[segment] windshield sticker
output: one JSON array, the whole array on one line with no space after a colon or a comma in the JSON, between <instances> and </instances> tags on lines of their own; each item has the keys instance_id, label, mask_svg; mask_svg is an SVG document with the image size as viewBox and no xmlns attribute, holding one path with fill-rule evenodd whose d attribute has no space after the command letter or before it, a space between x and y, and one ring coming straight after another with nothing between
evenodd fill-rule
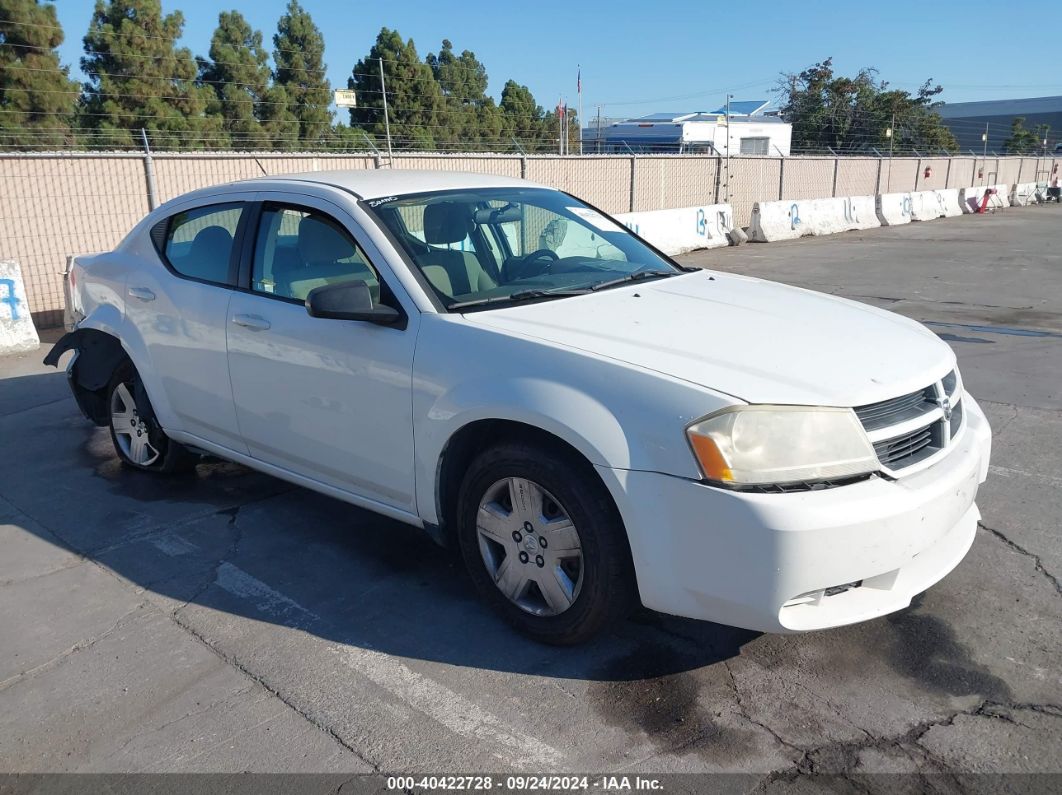
<instances>
[{"instance_id":1,"label":"windshield sticker","mask_svg":"<svg viewBox=\"0 0 1062 795\"><path fill-rule=\"evenodd\" d=\"M368 202L369 206L374 208L382 204L390 202L396 200L398 196L390 196L383 198L376 199Z\"/></svg>"},{"instance_id":2,"label":"windshield sticker","mask_svg":"<svg viewBox=\"0 0 1062 795\"><path fill-rule=\"evenodd\" d=\"M609 232L622 231L623 229L620 225L594 210L583 207L568 207L566 209L585 221L589 223L600 230Z\"/></svg>"}]
</instances>

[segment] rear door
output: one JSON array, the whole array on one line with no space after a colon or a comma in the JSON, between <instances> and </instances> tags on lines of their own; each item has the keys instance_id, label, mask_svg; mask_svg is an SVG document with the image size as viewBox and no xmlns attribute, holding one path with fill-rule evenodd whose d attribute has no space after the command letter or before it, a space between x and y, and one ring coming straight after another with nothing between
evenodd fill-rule
<instances>
[{"instance_id":1,"label":"rear door","mask_svg":"<svg viewBox=\"0 0 1062 795\"><path fill-rule=\"evenodd\" d=\"M248 243L253 246L248 280L230 301L226 326L229 368L240 429L253 457L352 494L409 513L415 513L413 482L412 367L419 313L401 305L393 289L357 243L359 228L344 210L323 199L264 193L260 215ZM361 322L310 317L304 305L306 294L316 286L351 280L366 281L375 300L406 311L406 328L380 326Z\"/></svg>"},{"instance_id":2,"label":"rear door","mask_svg":"<svg viewBox=\"0 0 1062 795\"><path fill-rule=\"evenodd\" d=\"M190 206L171 215L154 230L153 238L166 268L140 268L130 273L126 283L126 320L135 325L144 342L150 362L182 431L238 452L247 453L239 432L229 379L225 335L228 305L238 272L240 241L253 194L226 196L215 203Z\"/></svg>"}]
</instances>

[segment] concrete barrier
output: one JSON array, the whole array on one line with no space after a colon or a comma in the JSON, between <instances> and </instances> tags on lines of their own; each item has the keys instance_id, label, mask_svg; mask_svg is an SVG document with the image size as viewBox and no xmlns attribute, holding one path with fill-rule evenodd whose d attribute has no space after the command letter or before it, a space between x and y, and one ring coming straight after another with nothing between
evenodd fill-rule
<instances>
[{"instance_id":1,"label":"concrete barrier","mask_svg":"<svg viewBox=\"0 0 1062 795\"><path fill-rule=\"evenodd\" d=\"M35 351L39 344L39 338L29 312L27 297L20 267L18 263L12 260L0 260L0 355Z\"/></svg>"},{"instance_id":2,"label":"concrete barrier","mask_svg":"<svg viewBox=\"0 0 1062 795\"><path fill-rule=\"evenodd\" d=\"M971 187L962 189L960 195L962 209L964 213L976 213L986 192L991 189L995 190L994 194L990 196L986 207L996 209L1010 207L1009 196L1010 192L1009 187L1003 183L999 185Z\"/></svg>"},{"instance_id":3,"label":"concrete barrier","mask_svg":"<svg viewBox=\"0 0 1062 795\"><path fill-rule=\"evenodd\" d=\"M880 223L884 226L907 224L911 222L912 203L911 194L907 193L890 193L876 196L875 212Z\"/></svg>"},{"instance_id":4,"label":"concrete barrier","mask_svg":"<svg viewBox=\"0 0 1062 795\"><path fill-rule=\"evenodd\" d=\"M847 225L846 230L862 230L881 227L881 223L876 214L876 196L853 196L842 198L842 208L844 208L844 202L847 202Z\"/></svg>"},{"instance_id":5,"label":"concrete barrier","mask_svg":"<svg viewBox=\"0 0 1062 795\"><path fill-rule=\"evenodd\" d=\"M976 187L968 187L960 190L960 202L963 212L968 214L977 212L986 189L985 185Z\"/></svg>"},{"instance_id":6,"label":"concrete barrier","mask_svg":"<svg viewBox=\"0 0 1062 795\"><path fill-rule=\"evenodd\" d=\"M1014 186L1010 196L1010 202L1012 206L1027 206L1037 202L1037 183L1032 182L1030 183L1019 183Z\"/></svg>"},{"instance_id":7,"label":"concrete barrier","mask_svg":"<svg viewBox=\"0 0 1062 795\"><path fill-rule=\"evenodd\" d=\"M728 203L653 211L617 214L613 217L668 255L675 255L694 250L727 246L731 243L727 235L733 228L733 209Z\"/></svg>"},{"instance_id":8,"label":"concrete barrier","mask_svg":"<svg viewBox=\"0 0 1062 795\"><path fill-rule=\"evenodd\" d=\"M1005 184L998 184L993 186L996 192L990 198L989 207L996 208L1005 208L1011 206L1009 198L1011 191L1010 185Z\"/></svg>"},{"instance_id":9,"label":"concrete barrier","mask_svg":"<svg viewBox=\"0 0 1062 795\"><path fill-rule=\"evenodd\" d=\"M958 189L945 189L934 191L942 211L942 217L952 217L961 216L963 213Z\"/></svg>"},{"instance_id":10,"label":"concrete barrier","mask_svg":"<svg viewBox=\"0 0 1062 795\"><path fill-rule=\"evenodd\" d=\"M857 196L811 200L756 202L752 212L752 221L749 228L749 239L756 242L772 242L808 236L828 235L845 231L866 229L881 226L875 210L875 196Z\"/></svg>"},{"instance_id":11,"label":"concrete barrier","mask_svg":"<svg viewBox=\"0 0 1062 795\"><path fill-rule=\"evenodd\" d=\"M912 220L917 221L924 221L933 220L944 216L944 212L941 203L938 199L936 191L920 191L911 193L912 206L911 215Z\"/></svg>"}]
</instances>

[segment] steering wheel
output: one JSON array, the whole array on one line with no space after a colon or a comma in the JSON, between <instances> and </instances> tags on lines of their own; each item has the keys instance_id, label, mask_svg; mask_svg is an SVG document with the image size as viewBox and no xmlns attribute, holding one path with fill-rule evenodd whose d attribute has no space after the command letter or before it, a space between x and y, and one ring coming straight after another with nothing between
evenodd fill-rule
<instances>
[{"instance_id":1,"label":"steering wheel","mask_svg":"<svg viewBox=\"0 0 1062 795\"><path fill-rule=\"evenodd\" d=\"M555 262L560 259L556 252L547 248L542 248L520 258L515 263L515 274L507 281L515 281L547 273ZM541 265L537 270L533 270L534 263L540 260L550 260Z\"/></svg>"}]
</instances>

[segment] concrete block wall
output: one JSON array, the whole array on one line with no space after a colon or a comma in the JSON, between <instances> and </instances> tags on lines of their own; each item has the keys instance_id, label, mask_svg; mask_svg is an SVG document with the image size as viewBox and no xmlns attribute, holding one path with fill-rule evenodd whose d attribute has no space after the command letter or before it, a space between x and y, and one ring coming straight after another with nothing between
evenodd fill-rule
<instances>
[{"instance_id":1,"label":"concrete block wall","mask_svg":"<svg viewBox=\"0 0 1062 795\"><path fill-rule=\"evenodd\" d=\"M958 157L954 158L800 157L737 157L729 159L683 155L611 155L578 157L419 153L395 155L392 167L471 171L525 178L571 192L610 213L642 212L725 203L732 205L734 226L748 227L755 202L899 193L988 184L1045 181L1054 162L1049 158ZM62 275L68 255L111 249L149 209L148 164L142 153L0 153L0 259L15 259L21 265L31 311L39 328L62 323L63 299ZM260 153L163 153L151 158L157 201L162 202L193 189L250 177L306 171L388 167L386 154ZM930 179L923 176L927 164L933 170Z\"/></svg>"}]
</instances>

